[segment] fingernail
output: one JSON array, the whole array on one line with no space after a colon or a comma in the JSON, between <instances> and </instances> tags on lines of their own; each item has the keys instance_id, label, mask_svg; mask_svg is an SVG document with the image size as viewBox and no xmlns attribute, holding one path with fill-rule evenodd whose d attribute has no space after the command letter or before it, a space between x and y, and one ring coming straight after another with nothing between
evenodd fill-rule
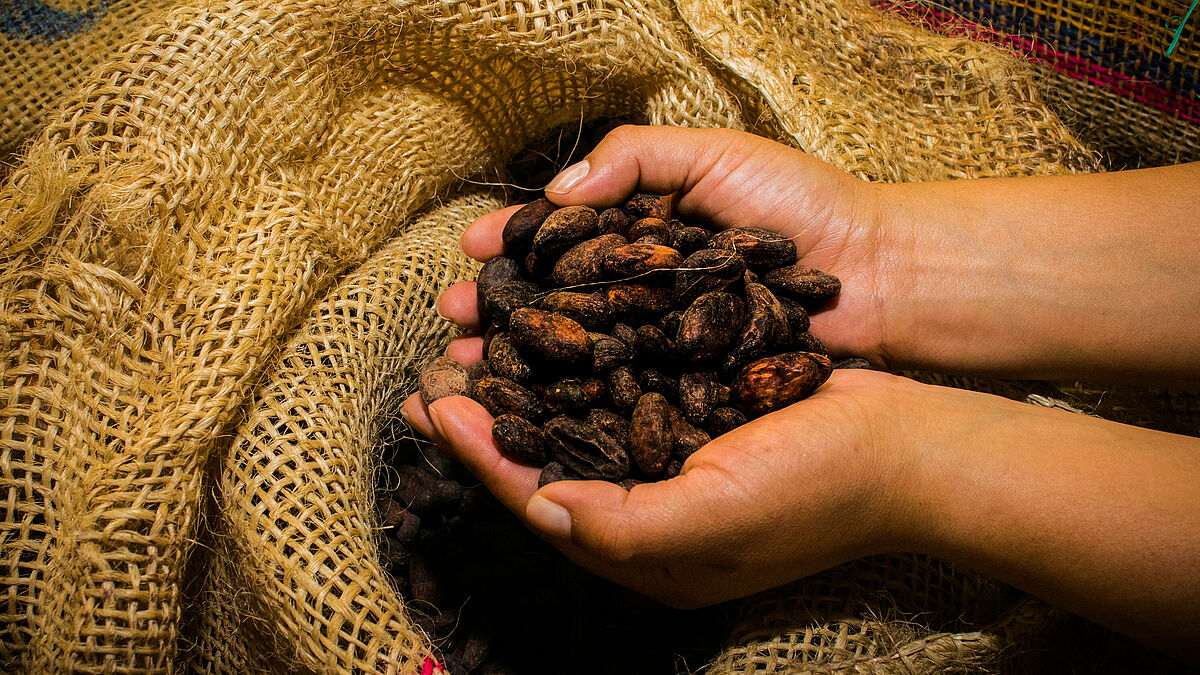
<instances>
[{"instance_id":1,"label":"fingernail","mask_svg":"<svg viewBox=\"0 0 1200 675\"><path fill-rule=\"evenodd\" d=\"M536 495L529 500L526 509L526 517L535 528L551 536L563 539L569 539L571 535L571 518L569 512L563 507L543 497Z\"/></svg>"},{"instance_id":2,"label":"fingernail","mask_svg":"<svg viewBox=\"0 0 1200 675\"><path fill-rule=\"evenodd\" d=\"M428 404L427 410L430 420L438 434L444 438L445 437L439 417L438 413L433 404Z\"/></svg>"},{"instance_id":3,"label":"fingernail","mask_svg":"<svg viewBox=\"0 0 1200 675\"><path fill-rule=\"evenodd\" d=\"M570 191L586 177L590 169L590 163L586 159L568 167L559 173L545 188L545 192L549 193L564 194Z\"/></svg>"}]
</instances>

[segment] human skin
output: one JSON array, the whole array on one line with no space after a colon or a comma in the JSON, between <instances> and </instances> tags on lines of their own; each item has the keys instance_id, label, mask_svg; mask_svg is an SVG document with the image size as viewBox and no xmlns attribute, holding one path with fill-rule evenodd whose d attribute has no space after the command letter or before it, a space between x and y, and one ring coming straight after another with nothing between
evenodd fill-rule
<instances>
[{"instance_id":1,"label":"human skin","mask_svg":"<svg viewBox=\"0 0 1200 675\"><path fill-rule=\"evenodd\" d=\"M537 469L504 459L490 438L490 416L475 402L456 396L427 406L415 395L403 411L415 427L459 457L511 509L575 560L596 572L675 606L697 606L749 594L867 554L916 550L959 562L1195 662L1200 634L1200 439L1153 431L868 371L838 371L811 397L717 438L689 458L680 477L631 489L586 480L536 487ZM839 354L862 355L886 369L912 368L992 375L1195 384L1200 376L1200 169L1193 165L1102 175L883 185L864 183L793 149L738 132L622 127L546 190L558 204L614 205L634 190L674 194L678 213L722 227L753 224L793 236L805 263L840 276L844 290L832 306L812 317L812 331ZM482 260L502 253L500 233L512 207L483 217L463 236L463 251ZM449 288L439 303L443 315L468 329L478 326L472 283ZM481 358L479 337L452 342L446 353L467 364Z\"/></svg>"}]
</instances>

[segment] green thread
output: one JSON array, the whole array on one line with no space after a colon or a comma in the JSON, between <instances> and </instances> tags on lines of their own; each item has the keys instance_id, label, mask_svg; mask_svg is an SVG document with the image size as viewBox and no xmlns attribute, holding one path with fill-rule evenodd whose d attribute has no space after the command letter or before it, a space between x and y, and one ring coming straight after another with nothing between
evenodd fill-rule
<instances>
[{"instance_id":1,"label":"green thread","mask_svg":"<svg viewBox=\"0 0 1200 675\"><path fill-rule=\"evenodd\" d=\"M1173 39L1168 49L1164 55L1169 57L1176 47L1181 35L1184 26L1200 2L1200 0L1193 0L1193 1L1187 13L1179 24L1178 28L1175 30ZM1166 24L1169 29L1171 24Z\"/></svg>"}]
</instances>

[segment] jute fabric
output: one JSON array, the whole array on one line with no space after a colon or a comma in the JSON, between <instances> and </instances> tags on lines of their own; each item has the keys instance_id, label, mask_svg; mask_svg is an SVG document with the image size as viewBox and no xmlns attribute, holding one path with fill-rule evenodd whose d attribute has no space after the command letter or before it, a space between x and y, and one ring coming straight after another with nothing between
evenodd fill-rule
<instances>
[{"instance_id":1,"label":"jute fabric","mask_svg":"<svg viewBox=\"0 0 1200 675\"><path fill-rule=\"evenodd\" d=\"M505 161L537 138L598 120L743 128L801 147L862 177L881 181L1091 171L1096 161L1044 107L1024 67L988 46L930 35L847 0L636 2L284 2L179 2L148 20L59 98L0 191L0 384L5 412L0 430L0 668L18 672L171 672L185 667L212 672L415 672L428 654L429 641L404 618L404 605L375 564L371 502L374 432L402 397L419 361L443 347L449 329L434 319L432 300L452 279L470 277L472 268L457 251L457 234L470 218L500 202L464 189L464 181L506 180ZM908 615L916 641L937 632ZM984 583L958 570L957 589Z\"/></svg>"}]
</instances>

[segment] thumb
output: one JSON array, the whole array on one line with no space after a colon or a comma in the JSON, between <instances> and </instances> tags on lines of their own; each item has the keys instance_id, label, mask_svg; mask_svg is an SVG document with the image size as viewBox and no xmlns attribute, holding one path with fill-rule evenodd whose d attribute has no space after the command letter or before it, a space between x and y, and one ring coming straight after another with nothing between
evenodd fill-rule
<instances>
[{"instance_id":1,"label":"thumb","mask_svg":"<svg viewBox=\"0 0 1200 675\"><path fill-rule=\"evenodd\" d=\"M705 479L705 471L692 471L666 481L638 485L628 492L618 485L597 481L553 483L541 488L526 505L526 518L534 528L551 537L568 542L589 555L608 562L621 563L676 559L711 552L713 544L722 539L722 529L735 520L723 495L726 491L719 485Z\"/></svg>"}]
</instances>

